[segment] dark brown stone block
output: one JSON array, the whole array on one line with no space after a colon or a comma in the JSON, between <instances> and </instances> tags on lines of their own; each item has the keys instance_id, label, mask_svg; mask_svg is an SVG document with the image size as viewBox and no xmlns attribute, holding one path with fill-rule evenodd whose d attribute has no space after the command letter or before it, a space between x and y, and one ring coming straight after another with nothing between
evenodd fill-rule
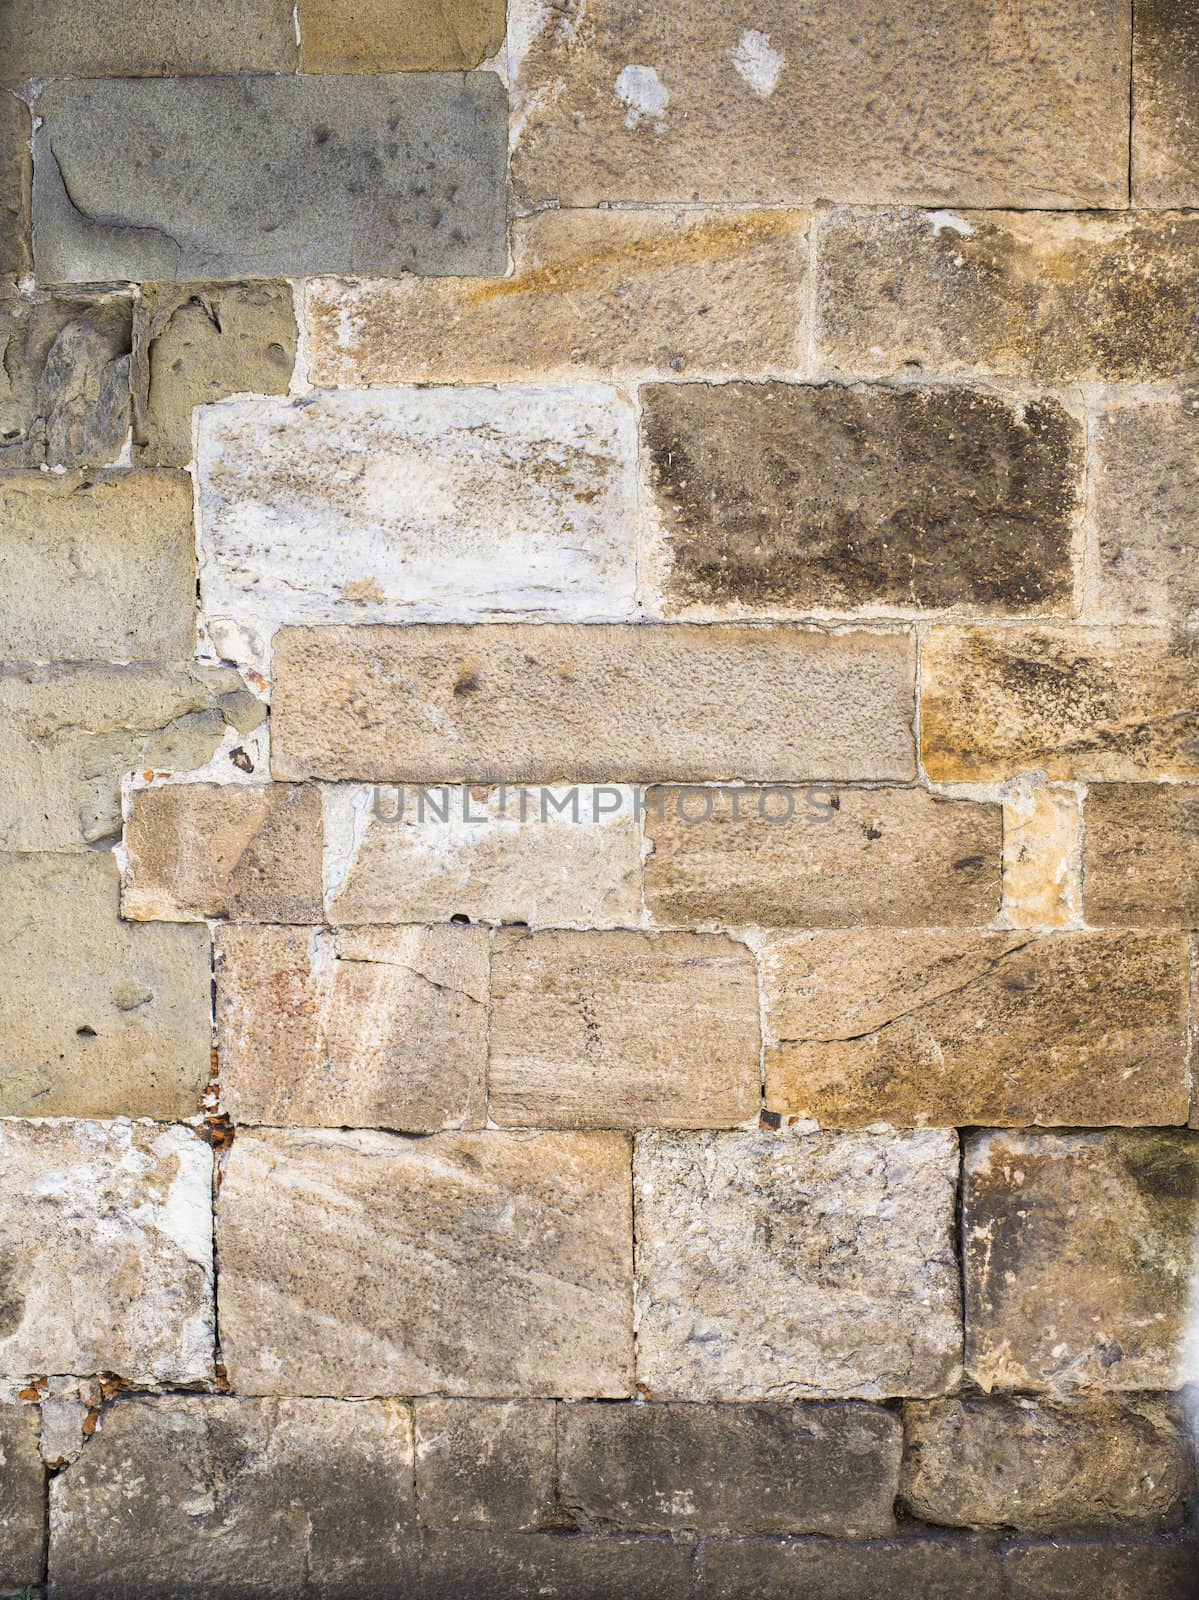
<instances>
[{"instance_id":1,"label":"dark brown stone block","mask_svg":"<svg viewBox=\"0 0 1199 1600\"><path fill-rule=\"evenodd\" d=\"M989 1543L975 1538L914 1538L858 1544L829 1539L703 1541L696 1595L699 1600L840 1600L1001 1600L1002 1582L999 1555Z\"/></svg>"},{"instance_id":2,"label":"dark brown stone block","mask_svg":"<svg viewBox=\"0 0 1199 1600\"><path fill-rule=\"evenodd\" d=\"M544 1533L493 1535L485 1533L427 1533L423 1539L419 1587L400 1591L394 1600L692 1600L693 1546L663 1538L634 1538Z\"/></svg>"},{"instance_id":3,"label":"dark brown stone block","mask_svg":"<svg viewBox=\"0 0 1199 1600\"><path fill-rule=\"evenodd\" d=\"M1007 1549L1003 1562L1009 1600L1110 1600L1193 1600L1199 1583L1199 1546L1182 1543L1107 1543L1093 1542L1063 1543L1057 1541Z\"/></svg>"},{"instance_id":4,"label":"dark brown stone block","mask_svg":"<svg viewBox=\"0 0 1199 1600\"><path fill-rule=\"evenodd\" d=\"M1199 206L1199 9L1194 0L1137 0L1134 7L1132 183L1132 202L1139 207Z\"/></svg>"},{"instance_id":5,"label":"dark brown stone block","mask_svg":"<svg viewBox=\"0 0 1199 1600\"><path fill-rule=\"evenodd\" d=\"M421 1525L441 1529L491 1529L512 1533L548 1525L554 1518L556 1435L554 1402L549 1400L484 1401L433 1397L415 1400L416 1488Z\"/></svg>"}]
</instances>

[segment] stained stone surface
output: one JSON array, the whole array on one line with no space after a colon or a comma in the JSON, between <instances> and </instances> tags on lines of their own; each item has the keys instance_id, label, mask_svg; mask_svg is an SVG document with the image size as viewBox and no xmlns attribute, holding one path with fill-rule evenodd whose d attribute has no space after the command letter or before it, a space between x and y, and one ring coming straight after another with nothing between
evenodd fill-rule
<instances>
[{"instance_id":1,"label":"stained stone surface","mask_svg":"<svg viewBox=\"0 0 1199 1600\"><path fill-rule=\"evenodd\" d=\"M310 73L349 72L396 72L437 69L469 69L497 53L505 42L505 0L438 0L437 4L396 5L389 0L299 0L297 7L302 69Z\"/></svg>"},{"instance_id":2,"label":"stained stone surface","mask_svg":"<svg viewBox=\"0 0 1199 1600\"><path fill-rule=\"evenodd\" d=\"M1000 1600L1004 1594L999 1555L988 1542L972 1538L942 1539L909 1537L896 1540L856 1544L823 1538L782 1541L759 1539L705 1541L696 1591L697 1600L783 1600L811 1595L822 1600L895 1600L898 1595L918 1596L923 1600Z\"/></svg>"},{"instance_id":3,"label":"stained stone surface","mask_svg":"<svg viewBox=\"0 0 1199 1600\"><path fill-rule=\"evenodd\" d=\"M21 275L30 269L30 209L31 163L29 148L31 133L31 117L27 106L14 95L4 92L0 96L0 173L3 177L0 205L0 274ZM0 31L5 23L0 19Z\"/></svg>"},{"instance_id":4,"label":"stained stone surface","mask_svg":"<svg viewBox=\"0 0 1199 1600\"><path fill-rule=\"evenodd\" d=\"M504 90L494 73L407 75L214 77L61 81L45 86L36 99L34 254L39 280L47 283L300 277L319 272L500 273L504 265Z\"/></svg>"},{"instance_id":5,"label":"stained stone surface","mask_svg":"<svg viewBox=\"0 0 1199 1600\"><path fill-rule=\"evenodd\" d=\"M555 1405L549 1400L480 1401L431 1397L415 1401L416 1489L421 1525L447 1529L492 1529L511 1532L534 1529L552 1522L557 1479Z\"/></svg>"},{"instance_id":6,"label":"stained stone surface","mask_svg":"<svg viewBox=\"0 0 1199 1600\"><path fill-rule=\"evenodd\" d=\"M638 1380L652 1399L724 1400L933 1395L952 1389L960 1373L960 1300L952 1233L958 1162L956 1136L946 1132L830 1134L764 1130L760 1132L638 1134L633 1162L637 1224Z\"/></svg>"},{"instance_id":7,"label":"stained stone surface","mask_svg":"<svg viewBox=\"0 0 1199 1600\"><path fill-rule=\"evenodd\" d=\"M38 1440L38 1412L31 1404L9 1401L0 1405L0 1585L13 1590L35 1585L41 1578L45 1556L44 1471Z\"/></svg>"},{"instance_id":8,"label":"stained stone surface","mask_svg":"<svg viewBox=\"0 0 1199 1600\"><path fill-rule=\"evenodd\" d=\"M348 1392L506 1397L571 1396L628 1397L632 1384L632 1228L627 1137L609 1133L465 1133L410 1140L378 1132L239 1132L228 1157L217 1212L223 1354L238 1393Z\"/></svg>"},{"instance_id":9,"label":"stained stone surface","mask_svg":"<svg viewBox=\"0 0 1199 1600\"><path fill-rule=\"evenodd\" d=\"M1088 1600L1100 1593L1108 1600L1142 1600L1149 1594L1156 1600L1193 1600L1197 1552L1194 1544L1162 1543L1063 1542L1056 1540L1008 1550L1004 1556L1004 1572L1009 1600Z\"/></svg>"},{"instance_id":10,"label":"stained stone surface","mask_svg":"<svg viewBox=\"0 0 1199 1600\"><path fill-rule=\"evenodd\" d=\"M1089 786L1085 803L1086 832L1084 858L1086 920L1096 925L1126 924L1188 928L1199 926L1199 785L1098 784Z\"/></svg>"},{"instance_id":11,"label":"stained stone surface","mask_svg":"<svg viewBox=\"0 0 1199 1600\"><path fill-rule=\"evenodd\" d=\"M1138 0L1134 12L1133 89L1134 113L1131 159L1132 200L1138 207L1199 206L1199 114L1196 97L1199 90L1199 15L1192 0Z\"/></svg>"},{"instance_id":12,"label":"stained stone surface","mask_svg":"<svg viewBox=\"0 0 1199 1600\"><path fill-rule=\"evenodd\" d=\"M142 0L133 8L124 0L9 0L0 19L0 59L4 60L6 78L110 77L118 74L181 75L288 72L293 69L296 55L291 0L207 0L201 8L176 0Z\"/></svg>"}]
</instances>

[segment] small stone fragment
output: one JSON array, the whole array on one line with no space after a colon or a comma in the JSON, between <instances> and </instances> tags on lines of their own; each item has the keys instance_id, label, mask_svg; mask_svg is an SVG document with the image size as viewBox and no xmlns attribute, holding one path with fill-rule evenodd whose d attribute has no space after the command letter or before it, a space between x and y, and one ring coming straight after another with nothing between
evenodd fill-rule
<instances>
[{"instance_id":1,"label":"small stone fragment","mask_svg":"<svg viewBox=\"0 0 1199 1600\"><path fill-rule=\"evenodd\" d=\"M548 1525L554 1518L556 1474L555 1407L551 1400L485 1401L429 1397L415 1400L416 1488L420 1523L426 1527L449 1529L491 1529L510 1533Z\"/></svg>"}]
</instances>

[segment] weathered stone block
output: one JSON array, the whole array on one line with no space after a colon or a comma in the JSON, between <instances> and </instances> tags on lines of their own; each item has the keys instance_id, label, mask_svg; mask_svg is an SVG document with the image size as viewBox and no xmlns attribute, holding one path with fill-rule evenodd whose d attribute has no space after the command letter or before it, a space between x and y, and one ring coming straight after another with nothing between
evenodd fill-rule
<instances>
[{"instance_id":1,"label":"weathered stone block","mask_svg":"<svg viewBox=\"0 0 1199 1600\"><path fill-rule=\"evenodd\" d=\"M45 1473L39 1447L38 1411L31 1405L6 1401L0 1408L0 1583L8 1591L37 1585L42 1577L45 1558Z\"/></svg>"},{"instance_id":2,"label":"weathered stone block","mask_svg":"<svg viewBox=\"0 0 1199 1600\"><path fill-rule=\"evenodd\" d=\"M488 1068L488 1115L498 1125L537 1127L728 1127L756 1116L760 1103L758 994L754 958L746 946L716 935L502 930L495 938Z\"/></svg>"},{"instance_id":3,"label":"weathered stone block","mask_svg":"<svg viewBox=\"0 0 1199 1600\"><path fill-rule=\"evenodd\" d=\"M1000 1600L1004 1593L999 1554L987 1543L973 1538L941 1539L911 1537L859 1545L825 1538L794 1540L705 1540L696 1594L698 1600L797 1600L800 1596L823 1600L896 1600L900 1596L931 1600Z\"/></svg>"},{"instance_id":4,"label":"weathered stone block","mask_svg":"<svg viewBox=\"0 0 1199 1600\"><path fill-rule=\"evenodd\" d=\"M546 1596L572 1600L692 1600L693 1547L670 1539L525 1533L492 1535L485 1533L430 1533L423 1538L419 1600L477 1600L498 1595L505 1600L543 1600Z\"/></svg>"},{"instance_id":5,"label":"weathered stone block","mask_svg":"<svg viewBox=\"0 0 1199 1600\"><path fill-rule=\"evenodd\" d=\"M1199 673L1195 645L1186 634L1147 628L932 628L921 646L921 754L926 773L935 782L999 780L1040 768L1052 779L1111 780L1199 776Z\"/></svg>"},{"instance_id":6,"label":"weathered stone block","mask_svg":"<svg viewBox=\"0 0 1199 1600\"><path fill-rule=\"evenodd\" d=\"M172 784L133 791L124 836L125 862L121 914L135 920L197 921L225 917L244 922L314 923L322 921L322 810L320 793L315 786L224 784Z\"/></svg>"},{"instance_id":7,"label":"weathered stone block","mask_svg":"<svg viewBox=\"0 0 1199 1600\"><path fill-rule=\"evenodd\" d=\"M511 227L512 275L503 279L347 281L340 278L317 280L306 287L306 350L310 375L323 384L521 381L534 374L577 382L580 377L789 372L799 367L806 314L806 214L778 211L566 210L546 210L513 220Z\"/></svg>"},{"instance_id":8,"label":"weathered stone block","mask_svg":"<svg viewBox=\"0 0 1199 1600\"><path fill-rule=\"evenodd\" d=\"M313 73L457 70L473 68L499 51L505 40L505 0L441 0L435 5L399 5L380 0L300 0L297 8L302 70Z\"/></svg>"},{"instance_id":9,"label":"weathered stone block","mask_svg":"<svg viewBox=\"0 0 1199 1600\"><path fill-rule=\"evenodd\" d=\"M967 1371L986 1389L1167 1389L1176 1383L1199 1210L1199 1135L1181 1131L1111 1132L1082 1134L982 1133L966 1144L963 1228L965 1260Z\"/></svg>"},{"instance_id":10,"label":"weathered stone block","mask_svg":"<svg viewBox=\"0 0 1199 1600\"><path fill-rule=\"evenodd\" d=\"M1107 1600L1193 1600L1197 1555L1195 1544L1094 1542L1073 1544L1056 1541L1007 1549L1003 1561L1009 1600L1091 1600L1099 1593Z\"/></svg>"},{"instance_id":11,"label":"weathered stone block","mask_svg":"<svg viewBox=\"0 0 1199 1600\"><path fill-rule=\"evenodd\" d=\"M515 193L526 208L551 199L578 206L607 201L809 201L832 194L854 202L918 201L1041 207L1123 205L1127 180L1129 14L1112 0L1097 7L1037 5L1016 17L982 4L937 4L916 14L893 0L796 7L772 0L755 8L752 29L732 18L719 27L706 9L629 8L614 1L555 9L530 0L513 0L508 59L513 83Z\"/></svg>"},{"instance_id":12,"label":"weathered stone block","mask_svg":"<svg viewBox=\"0 0 1199 1600\"><path fill-rule=\"evenodd\" d=\"M1081 862L1082 822L1080 797L1075 789L1049 787L1037 779L1021 778L1006 785L1003 798L1003 914L1009 927L1045 929L1066 926L1077 920L1081 912Z\"/></svg>"},{"instance_id":13,"label":"weathered stone block","mask_svg":"<svg viewBox=\"0 0 1199 1600\"><path fill-rule=\"evenodd\" d=\"M139 462L183 466L193 458L192 409L242 392L286 394L295 358L297 335L293 293L289 284L261 282L244 284L144 284L135 312L133 364L135 454Z\"/></svg>"},{"instance_id":14,"label":"weathered stone block","mask_svg":"<svg viewBox=\"0 0 1199 1600\"><path fill-rule=\"evenodd\" d=\"M94 1595L100 1572L105 1594L119 1600L143 1596L256 1596L264 1600L409 1593L417 1566L411 1408L395 1400L247 1399L213 1395L121 1396L104 1414L82 1455L52 1482L50 1497L50 1590L61 1600L81 1600Z\"/></svg>"},{"instance_id":15,"label":"weathered stone block","mask_svg":"<svg viewBox=\"0 0 1199 1600\"><path fill-rule=\"evenodd\" d=\"M1044 1401L971 1397L905 1405L902 1495L909 1511L926 1521L950 1526L1053 1531L1132 1523L1164 1525L1180 1521L1183 1500L1194 1484L1190 1446L1180 1406L1171 1400L1147 1397L1128 1402L1100 1400L1066 1405Z\"/></svg>"},{"instance_id":16,"label":"weathered stone block","mask_svg":"<svg viewBox=\"0 0 1199 1600\"><path fill-rule=\"evenodd\" d=\"M487 931L456 926L364 930L334 934L321 929L243 926L222 927L217 936L216 1014L223 1107L238 1124L386 1127L419 1133L483 1124L486 1057Z\"/></svg>"},{"instance_id":17,"label":"weathered stone block","mask_svg":"<svg viewBox=\"0 0 1199 1600\"><path fill-rule=\"evenodd\" d=\"M205 928L129 926L118 918L119 878L110 854L0 854L0 891L9 933L0 950L0 1116L141 1116L165 1120L195 1115L209 1074L209 945ZM78 1371L86 1369L49 1367L42 1371Z\"/></svg>"},{"instance_id":18,"label":"weathered stone block","mask_svg":"<svg viewBox=\"0 0 1199 1600\"><path fill-rule=\"evenodd\" d=\"M619 782L732 778L783 782L810 778L909 778L914 775L911 741L914 689L912 642L906 634L864 632L834 635L792 627L706 626L542 626L282 629L275 642L272 759L276 776L400 781Z\"/></svg>"},{"instance_id":19,"label":"weathered stone block","mask_svg":"<svg viewBox=\"0 0 1199 1600\"><path fill-rule=\"evenodd\" d=\"M27 105L14 95L0 91L0 204L0 274L18 276L30 271L30 195L32 167L30 154L31 118ZM0 53L3 50L2 36L8 12L0 21Z\"/></svg>"},{"instance_id":20,"label":"weathered stone block","mask_svg":"<svg viewBox=\"0 0 1199 1600\"><path fill-rule=\"evenodd\" d=\"M1012 403L995 394L967 390L755 383L656 385L642 391L642 430L658 523L659 546L650 557L666 614L810 613L814 609L963 610L972 614L1070 613L1073 609L1071 551L1082 483L1084 431L1054 399Z\"/></svg>"},{"instance_id":21,"label":"weathered stone block","mask_svg":"<svg viewBox=\"0 0 1199 1600\"><path fill-rule=\"evenodd\" d=\"M202 9L176 0L155 0L132 7L124 0L9 0L0 19L0 54L8 78L69 78L129 75L181 75L290 72L294 67L296 53L291 0L208 0Z\"/></svg>"},{"instance_id":22,"label":"weathered stone block","mask_svg":"<svg viewBox=\"0 0 1199 1600\"><path fill-rule=\"evenodd\" d=\"M209 77L52 82L37 96L33 199L36 270L45 283L295 277L321 272L499 273L504 269L505 90L496 75L418 75Z\"/></svg>"},{"instance_id":23,"label":"weathered stone block","mask_svg":"<svg viewBox=\"0 0 1199 1600\"><path fill-rule=\"evenodd\" d=\"M652 1132L638 1135L633 1159L637 1226L638 1380L652 1399L718 1400L933 1395L952 1388L960 1373L960 1301L952 1234L958 1159L955 1135L938 1131L836 1135L766 1131L717 1134Z\"/></svg>"},{"instance_id":24,"label":"weathered stone block","mask_svg":"<svg viewBox=\"0 0 1199 1600\"><path fill-rule=\"evenodd\" d=\"M114 1373L135 1384L196 1382L212 1378L213 1316L211 1197L212 1153L191 1128L141 1123L7 1120L0 1122L0 1230L5 1268L5 1307L0 1342L0 1372L15 1378L50 1373Z\"/></svg>"},{"instance_id":25,"label":"weathered stone block","mask_svg":"<svg viewBox=\"0 0 1199 1600\"><path fill-rule=\"evenodd\" d=\"M896 931L884 935L862 931L808 933L767 942L762 955L767 1012L766 1101L772 1110L814 1117L827 1126L866 1126L879 1120L902 1125L1185 1123L1188 1110L1189 953L1186 938L1142 932L1072 932L1035 938L1019 932Z\"/></svg>"},{"instance_id":26,"label":"weathered stone block","mask_svg":"<svg viewBox=\"0 0 1199 1600\"><path fill-rule=\"evenodd\" d=\"M868 212L836 211L822 227L819 244L818 343L824 362L859 376L895 374L920 366L939 375L1002 375L1046 384L1179 377L1199 370L1199 331L1190 312L1199 271L1199 218L1182 214L1054 215L1032 212Z\"/></svg>"},{"instance_id":27,"label":"weathered stone block","mask_svg":"<svg viewBox=\"0 0 1199 1600\"><path fill-rule=\"evenodd\" d=\"M549 1133L532 1136L488 1132L406 1140L380 1132L240 1132L229 1154L218 1205L222 1345L231 1381L239 1392L347 1391L504 1397L627 1397L632 1385L631 1230L628 1139L612 1133Z\"/></svg>"},{"instance_id":28,"label":"weathered stone block","mask_svg":"<svg viewBox=\"0 0 1199 1600\"><path fill-rule=\"evenodd\" d=\"M0 658L10 661L81 659L133 660L157 657L182 661L192 654L194 637L195 568L191 481L185 474L165 472L31 475L0 480Z\"/></svg>"},{"instance_id":29,"label":"weathered stone block","mask_svg":"<svg viewBox=\"0 0 1199 1600\"><path fill-rule=\"evenodd\" d=\"M1085 803L1086 832L1084 858L1086 920L1100 926L1121 922L1134 925L1191 928L1199 926L1199 785L1100 784L1089 787Z\"/></svg>"},{"instance_id":30,"label":"weathered stone block","mask_svg":"<svg viewBox=\"0 0 1199 1600\"><path fill-rule=\"evenodd\" d=\"M564 1506L581 1522L647 1532L752 1533L830 1533L859 1538L892 1533L902 1439L899 1419L882 1409L852 1402L823 1405L563 1405L558 1412L559 1487Z\"/></svg>"},{"instance_id":31,"label":"weathered stone block","mask_svg":"<svg viewBox=\"0 0 1199 1600\"><path fill-rule=\"evenodd\" d=\"M450 1529L490 1529L510 1533L542 1526L553 1520L556 1482L556 1440L555 1407L553 1401L487 1401L429 1398L415 1401L416 1487L420 1523L427 1527Z\"/></svg>"},{"instance_id":32,"label":"weathered stone block","mask_svg":"<svg viewBox=\"0 0 1199 1600\"><path fill-rule=\"evenodd\" d=\"M1199 15L1192 0L1138 0L1134 15L1133 92L1134 115L1131 151L1132 202L1139 207L1199 206L1199 114L1196 110L1196 91L1199 80Z\"/></svg>"},{"instance_id":33,"label":"weathered stone block","mask_svg":"<svg viewBox=\"0 0 1199 1600\"><path fill-rule=\"evenodd\" d=\"M995 806L943 801L915 789L665 789L650 790L645 799L645 832L653 848L645 863L645 897L653 918L662 923L755 923L766 927L864 925L941 926L986 924L999 906L1000 816Z\"/></svg>"}]
</instances>

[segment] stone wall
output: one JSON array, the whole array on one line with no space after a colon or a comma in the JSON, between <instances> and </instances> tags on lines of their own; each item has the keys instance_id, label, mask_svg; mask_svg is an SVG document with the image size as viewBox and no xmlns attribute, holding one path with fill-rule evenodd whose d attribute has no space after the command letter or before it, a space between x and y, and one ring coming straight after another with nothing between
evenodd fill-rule
<instances>
[{"instance_id":1,"label":"stone wall","mask_svg":"<svg viewBox=\"0 0 1199 1600\"><path fill-rule=\"evenodd\" d=\"M1199 5L1184 0L852 0L676 8L612 0L228 0L10 0L0 19L0 273L0 884L0 1591L82 1598L562 1600L1186 1600L1198 1585L1191 1378L1199 1379L1199 1106L1193 1077L1199 873Z\"/></svg>"}]
</instances>

